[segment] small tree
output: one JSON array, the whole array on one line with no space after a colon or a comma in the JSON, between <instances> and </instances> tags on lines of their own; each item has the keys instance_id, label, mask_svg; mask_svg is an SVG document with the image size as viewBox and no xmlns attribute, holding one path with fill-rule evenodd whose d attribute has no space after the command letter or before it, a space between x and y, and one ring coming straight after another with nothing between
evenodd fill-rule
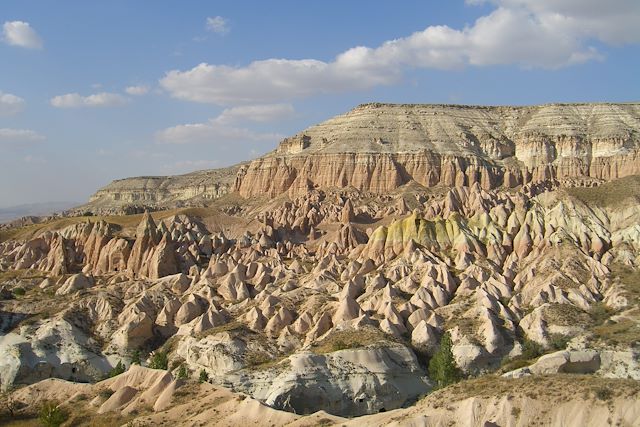
<instances>
[{"instance_id":1,"label":"small tree","mask_svg":"<svg viewBox=\"0 0 640 427\"><path fill-rule=\"evenodd\" d=\"M141 357L140 350L137 349L133 351L131 355L131 364L134 364L141 365Z\"/></svg>"},{"instance_id":2,"label":"small tree","mask_svg":"<svg viewBox=\"0 0 640 427\"><path fill-rule=\"evenodd\" d=\"M66 413L55 403L50 401L44 401L39 412L39 420L43 426L48 427L58 427L66 421L67 417Z\"/></svg>"},{"instance_id":3,"label":"small tree","mask_svg":"<svg viewBox=\"0 0 640 427\"><path fill-rule=\"evenodd\" d=\"M538 357L544 353L543 347L538 343L532 340L524 339L522 346L522 352L521 357L527 360L534 359Z\"/></svg>"},{"instance_id":4,"label":"small tree","mask_svg":"<svg viewBox=\"0 0 640 427\"><path fill-rule=\"evenodd\" d=\"M112 369L110 371L108 375L109 378L111 378L121 374L125 372L125 367L121 360L119 361L117 365Z\"/></svg>"},{"instance_id":5,"label":"small tree","mask_svg":"<svg viewBox=\"0 0 640 427\"><path fill-rule=\"evenodd\" d=\"M441 337L440 346L431 359L429 363L428 370L430 376L436 383L436 388L441 388L453 383L458 382L462 377L461 372L456 363L452 351L452 342L450 334L447 332Z\"/></svg>"},{"instance_id":6,"label":"small tree","mask_svg":"<svg viewBox=\"0 0 640 427\"><path fill-rule=\"evenodd\" d=\"M201 383L208 382L209 378L208 374L203 368L200 372L199 377L199 383Z\"/></svg>"},{"instance_id":7,"label":"small tree","mask_svg":"<svg viewBox=\"0 0 640 427\"><path fill-rule=\"evenodd\" d=\"M181 364L177 374L177 378L185 380L188 379L188 372L184 364Z\"/></svg>"},{"instance_id":8,"label":"small tree","mask_svg":"<svg viewBox=\"0 0 640 427\"><path fill-rule=\"evenodd\" d=\"M149 368L167 370L168 368L168 360L167 353L163 351L159 351L155 353L154 353L151 361L149 365Z\"/></svg>"}]
</instances>

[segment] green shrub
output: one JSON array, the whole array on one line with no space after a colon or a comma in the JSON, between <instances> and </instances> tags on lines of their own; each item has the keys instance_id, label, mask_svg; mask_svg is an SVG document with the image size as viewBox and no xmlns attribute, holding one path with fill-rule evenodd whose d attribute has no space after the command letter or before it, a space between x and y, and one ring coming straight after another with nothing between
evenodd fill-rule
<instances>
[{"instance_id":1,"label":"green shrub","mask_svg":"<svg viewBox=\"0 0 640 427\"><path fill-rule=\"evenodd\" d=\"M114 393L114 391L108 388L105 388L100 390L99 395L103 400L106 400L110 398Z\"/></svg>"},{"instance_id":2,"label":"green shrub","mask_svg":"<svg viewBox=\"0 0 640 427\"><path fill-rule=\"evenodd\" d=\"M536 342L531 340L525 339L521 345L522 353L511 358L504 358L501 363L501 368L503 372L506 372L528 366L537 358L544 353L544 348Z\"/></svg>"},{"instance_id":3,"label":"green shrub","mask_svg":"<svg viewBox=\"0 0 640 427\"><path fill-rule=\"evenodd\" d=\"M13 294L16 296L23 296L26 294L26 290L24 288L20 287L17 287L13 289Z\"/></svg>"},{"instance_id":4,"label":"green shrub","mask_svg":"<svg viewBox=\"0 0 640 427\"><path fill-rule=\"evenodd\" d=\"M131 364L134 364L141 365L141 357L140 350L137 349L133 351L131 355Z\"/></svg>"},{"instance_id":5,"label":"green shrub","mask_svg":"<svg viewBox=\"0 0 640 427\"><path fill-rule=\"evenodd\" d=\"M449 333L447 331L441 338L439 347L429 362L428 369L430 378L436 382L436 387L441 388L459 381L462 377L462 374L455 361L452 351L452 341Z\"/></svg>"},{"instance_id":6,"label":"green shrub","mask_svg":"<svg viewBox=\"0 0 640 427\"><path fill-rule=\"evenodd\" d=\"M332 345L333 352L334 351L338 351L352 348L356 346L357 344L352 343L348 343L340 339L337 339Z\"/></svg>"},{"instance_id":7,"label":"green shrub","mask_svg":"<svg viewBox=\"0 0 640 427\"><path fill-rule=\"evenodd\" d=\"M181 364L177 374L177 378L180 379L186 380L188 377L188 372L184 364Z\"/></svg>"},{"instance_id":8,"label":"green shrub","mask_svg":"<svg viewBox=\"0 0 640 427\"><path fill-rule=\"evenodd\" d=\"M538 343L532 340L525 339L522 345L522 354L519 358L527 360L535 359L544 353L543 347Z\"/></svg>"},{"instance_id":9,"label":"green shrub","mask_svg":"<svg viewBox=\"0 0 640 427\"><path fill-rule=\"evenodd\" d=\"M562 350L566 349L567 345L571 338L562 334L551 334L549 338L550 338L550 345L553 349L558 350Z\"/></svg>"},{"instance_id":10,"label":"green shrub","mask_svg":"<svg viewBox=\"0 0 640 427\"><path fill-rule=\"evenodd\" d=\"M41 408L39 412L39 420L42 425L46 427L58 427L67 420L67 415L55 402L46 401L42 403Z\"/></svg>"},{"instance_id":11,"label":"green shrub","mask_svg":"<svg viewBox=\"0 0 640 427\"><path fill-rule=\"evenodd\" d=\"M203 368L200 372L199 377L199 383L201 383L208 382L209 378L208 374Z\"/></svg>"},{"instance_id":12,"label":"green shrub","mask_svg":"<svg viewBox=\"0 0 640 427\"><path fill-rule=\"evenodd\" d=\"M121 374L125 372L126 370L125 366L124 365L120 360L117 365L112 369L110 371L108 375L109 378L111 378Z\"/></svg>"},{"instance_id":13,"label":"green shrub","mask_svg":"<svg viewBox=\"0 0 640 427\"><path fill-rule=\"evenodd\" d=\"M595 324L598 325L602 324L605 320L609 319L614 312L611 308L607 307L603 302L598 302L591 305L589 313Z\"/></svg>"},{"instance_id":14,"label":"green shrub","mask_svg":"<svg viewBox=\"0 0 640 427\"><path fill-rule=\"evenodd\" d=\"M167 353L163 351L159 351L155 353L154 354L151 361L149 365L149 368L167 370L168 368L168 360Z\"/></svg>"},{"instance_id":15,"label":"green shrub","mask_svg":"<svg viewBox=\"0 0 640 427\"><path fill-rule=\"evenodd\" d=\"M605 387L599 387L594 391L595 393L596 398L600 400L606 401L610 400L613 396L613 393L609 388Z\"/></svg>"}]
</instances>

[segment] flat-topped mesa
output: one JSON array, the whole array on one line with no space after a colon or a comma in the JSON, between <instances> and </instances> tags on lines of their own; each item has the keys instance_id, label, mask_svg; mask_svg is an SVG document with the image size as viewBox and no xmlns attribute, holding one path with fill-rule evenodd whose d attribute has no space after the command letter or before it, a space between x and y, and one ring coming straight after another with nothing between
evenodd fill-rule
<instances>
[{"instance_id":1,"label":"flat-topped mesa","mask_svg":"<svg viewBox=\"0 0 640 427\"><path fill-rule=\"evenodd\" d=\"M182 175L172 176L151 176L135 177L117 180L102 188L90 197L90 203L75 209L79 211L86 210L104 213L129 205L138 205L146 207L171 207L184 201L207 200L216 199L234 190L234 182L239 166L237 165L228 168L198 171Z\"/></svg>"},{"instance_id":2,"label":"flat-topped mesa","mask_svg":"<svg viewBox=\"0 0 640 427\"><path fill-rule=\"evenodd\" d=\"M360 190L384 193L413 180L427 187L438 185L472 185L477 182L486 189L504 186L509 187L552 179L585 178L608 180L640 173L640 104L558 104L518 107L494 107L443 105L400 105L375 103L362 105L349 112L309 128L297 135L284 139L276 150L240 168L234 187L244 197L267 194L272 197L287 192L292 196L302 195L314 187L353 187Z\"/></svg>"}]
</instances>

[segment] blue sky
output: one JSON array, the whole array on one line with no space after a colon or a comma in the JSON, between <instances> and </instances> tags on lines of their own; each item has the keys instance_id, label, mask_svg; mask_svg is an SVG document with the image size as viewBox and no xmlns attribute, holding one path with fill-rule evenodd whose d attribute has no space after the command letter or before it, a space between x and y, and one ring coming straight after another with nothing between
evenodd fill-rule
<instances>
[{"instance_id":1,"label":"blue sky","mask_svg":"<svg viewBox=\"0 0 640 427\"><path fill-rule=\"evenodd\" d=\"M111 1L107 2L3 0L0 10L0 207L32 202L60 200L84 201L90 194L113 179L139 175L168 175L233 164L273 150L279 139L366 102L504 104L599 101L620 102L640 100L640 3L636 0L576 0L326 1L320 2L266 1Z\"/></svg>"}]
</instances>

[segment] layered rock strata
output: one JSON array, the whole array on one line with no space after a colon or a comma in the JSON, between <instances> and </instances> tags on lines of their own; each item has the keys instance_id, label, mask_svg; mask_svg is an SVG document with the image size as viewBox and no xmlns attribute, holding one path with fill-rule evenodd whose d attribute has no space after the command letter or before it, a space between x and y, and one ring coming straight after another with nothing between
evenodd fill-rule
<instances>
[{"instance_id":1,"label":"layered rock strata","mask_svg":"<svg viewBox=\"0 0 640 427\"><path fill-rule=\"evenodd\" d=\"M216 199L234 190L234 180L240 165L221 169L197 171L187 174L175 176L158 176L136 177L117 180L100 189L90 198L90 202L73 210L74 212L81 213L87 211L106 214L111 213L121 214L140 213L146 208L156 209L186 205L196 205Z\"/></svg>"},{"instance_id":2,"label":"layered rock strata","mask_svg":"<svg viewBox=\"0 0 640 427\"><path fill-rule=\"evenodd\" d=\"M412 105L364 104L349 112L307 129L294 137L285 139L275 151L240 168L234 187L244 197L266 194L272 197L287 192L294 197L303 194L311 188L354 187L358 190L385 193L413 180L426 187L438 185L473 186L477 181L483 189L515 186L555 179L588 178L607 180L640 173L640 104L560 104L526 107L481 107L446 105Z\"/></svg>"}]
</instances>

